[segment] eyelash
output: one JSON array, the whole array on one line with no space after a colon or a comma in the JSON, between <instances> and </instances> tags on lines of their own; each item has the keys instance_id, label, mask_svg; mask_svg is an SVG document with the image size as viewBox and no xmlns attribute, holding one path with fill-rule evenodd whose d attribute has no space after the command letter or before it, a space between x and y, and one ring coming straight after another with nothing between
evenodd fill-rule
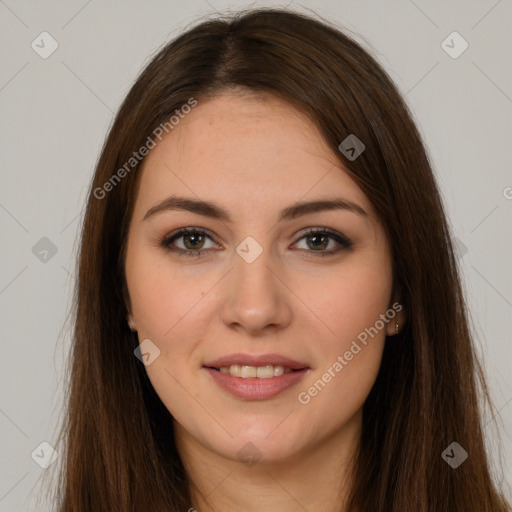
<instances>
[{"instance_id":1,"label":"eyelash","mask_svg":"<svg viewBox=\"0 0 512 512\"><path fill-rule=\"evenodd\" d=\"M299 249L308 253L313 253L314 257L319 256L323 257L336 255L341 251L351 249L353 244L348 238L338 233L325 228L309 228L295 243L307 237L313 235L322 235L327 236L339 243L341 247L337 249L328 251L319 251ZM160 245L167 250L175 253L180 256L199 257L204 253L210 249L202 250L194 250L175 248L170 247L171 243L185 235L198 234L205 236L213 240L211 236L205 231L199 228L184 228L174 234L166 236L161 240Z\"/></svg>"}]
</instances>

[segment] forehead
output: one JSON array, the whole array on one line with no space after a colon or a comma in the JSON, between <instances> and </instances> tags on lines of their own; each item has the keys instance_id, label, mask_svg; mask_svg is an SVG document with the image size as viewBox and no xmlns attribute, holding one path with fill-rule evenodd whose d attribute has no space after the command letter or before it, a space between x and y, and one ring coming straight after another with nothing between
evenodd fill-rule
<instances>
[{"instance_id":1,"label":"forehead","mask_svg":"<svg viewBox=\"0 0 512 512\"><path fill-rule=\"evenodd\" d=\"M225 202L234 206L261 204L264 198L271 204L290 203L310 197L332 196L337 193L359 203L368 211L372 209L366 197L349 175L323 138L316 125L305 115L288 103L270 95L244 95L225 93L197 104L149 153L143 163L139 192L141 201L146 203L177 191L202 198Z\"/></svg>"}]
</instances>

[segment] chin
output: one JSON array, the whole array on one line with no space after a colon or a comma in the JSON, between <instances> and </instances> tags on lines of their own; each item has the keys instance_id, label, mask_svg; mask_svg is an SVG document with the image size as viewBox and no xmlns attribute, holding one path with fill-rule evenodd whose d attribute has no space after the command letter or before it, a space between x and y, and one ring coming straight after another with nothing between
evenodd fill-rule
<instances>
[{"instance_id":1,"label":"chin","mask_svg":"<svg viewBox=\"0 0 512 512\"><path fill-rule=\"evenodd\" d=\"M307 445L307 441L302 436L300 430L291 425L286 425L285 429L278 426L286 416L275 418L270 421L240 425L229 430L233 437L226 436L213 438L210 431L204 433L206 442L211 450L226 458L239 462L243 462L250 466L256 463L278 463L290 458Z\"/></svg>"},{"instance_id":2,"label":"chin","mask_svg":"<svg viewBox=\"0 0 512 512\"><path fill-rule=\"evenodd\" d=\"M213 448L221 455L235 462L241 462L250 467L257 464L273 464L285 462L297 454L299 443L286 436L277 436L273 439L263 438L256 438L249 436L241 436L230 440L227 446L225 445L220 446L214 443Z\"/></svg>"}]
</instances>

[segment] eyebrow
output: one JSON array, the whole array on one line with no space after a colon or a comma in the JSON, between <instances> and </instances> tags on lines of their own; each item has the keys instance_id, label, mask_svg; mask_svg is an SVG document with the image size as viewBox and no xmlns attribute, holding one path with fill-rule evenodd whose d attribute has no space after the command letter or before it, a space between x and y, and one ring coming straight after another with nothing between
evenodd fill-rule
<instances>
[{"instance_id":1,"label":"eyebrow","mask_svg":"<svg viewBox=\"0 0 512 512\"><path fill-rule=\"evenodd\" d=\"M157 214L169 211L188 211L200 215L226 222L231 224L232 220L227 211L215 203L191 198L175 196L171 196L148 210L144 216L143 221ZM319 200L307 202L299 202L284 209L279 214L278 222L285 220L290 220L308 214L334 210L343 210L364 216L368 215L366 211L360 206L348 200L341 198L333 198L331 199Z\"/></svg>"}]
</instances>

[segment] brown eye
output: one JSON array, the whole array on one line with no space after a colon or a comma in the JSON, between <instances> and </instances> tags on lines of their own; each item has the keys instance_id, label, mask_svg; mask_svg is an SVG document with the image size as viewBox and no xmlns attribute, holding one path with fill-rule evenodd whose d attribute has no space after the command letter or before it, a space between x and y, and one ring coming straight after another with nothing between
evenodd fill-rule
<instances>
[{"instance_id":1,"label":"brown eye","mask_svg":"<svg viewBox=\"0 0 512 512\"><path fill-rule=\"evenodd\" d=\"M201 230L195 229L182 229L176 233L165 237L161 242L161 246L180 255L187 255L198 256L208 249L210 249L218 247L213 241L212 237ZM211 247L205 247L205 243L209 240L213 243Z\"/></svg>"},{"instance_id":2,"label":"brown eye","mask_svg":"<svg viewBox=\"0 0 512 512\"><path fill-rule=\"evenodd\" d=\"M321 234L312 234L305 237L307 241L309 247L313 249L326 249L329 244L329 236Z\"/></svg>"},{"instance_id":3,"label":"brown eye","mask_svg":"<svg viewBox=\"0 0 512 512\"><path fill-rule=\"evenodd\" d=\"M203 244L204 244L204 237L202 234L195 232L192 233L183 235L182 237L184 241L184 244L187 249L201 249Z\"/></svg>"},{"instance_id":4,"label":"brown eye","mask_svg":"<svg viewBox=\"0 0 512 512\"><path fill-rule=\"evenodd\" d=\"M299 249L312 253L316 256L326 256L336 254L343 250L352 248L352 242L342 234L328 230L324 228L325 229L312 229L305 233L298 241L306 240L306 247L299 247Z\"/></svg>"}]
</instances>

